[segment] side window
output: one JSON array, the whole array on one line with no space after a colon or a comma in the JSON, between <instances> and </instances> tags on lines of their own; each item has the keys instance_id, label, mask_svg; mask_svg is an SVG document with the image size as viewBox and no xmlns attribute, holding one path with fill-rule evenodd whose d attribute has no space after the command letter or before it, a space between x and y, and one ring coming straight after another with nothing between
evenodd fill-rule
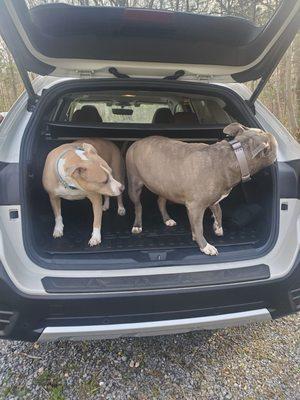
<instances>
[{"instance_id":1,"label":"side window","mask_svg":"<svg viewBox=\"0 0 300 400\"><path fill-rule=\"evenodd\" d=\"M227 105L223 101L212 98L206 98L199 100L194 100L193 105L198 117L202 124L216 124L225 125L230 123L234 121L234 118L231 117L225 109Z\"/></svg>"}]
</instances>

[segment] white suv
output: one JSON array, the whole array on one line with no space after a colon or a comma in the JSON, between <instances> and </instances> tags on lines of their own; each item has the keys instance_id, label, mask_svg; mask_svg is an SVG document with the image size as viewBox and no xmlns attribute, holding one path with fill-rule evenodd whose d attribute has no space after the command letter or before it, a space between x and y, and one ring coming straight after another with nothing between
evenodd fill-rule
<instances>
[{"instance_id":1,"label":"white suv","mask_svg":"<svg viewBox=\"0 0 300 400\"><path fill-rule=\"evenodd\" d=\"M199 15L133 9L71 6L55 3L28 9L24 0L3 0L0 5L0 31L15 59L27 91L15 104L0 126L0 334L3 338L27 340L51 340L63 338L100 338L130 335L147 335L216 328L278 317L299 310L300 306L300 182L300 146L277 120L256 98L298 30L300 1L283 2L270 21L262 29L242 18ZM132 140L155 134L186 140L211 143L226 139L222 128L233 121L272 132L278 143L278 162L255 175L250 182L238 185L222 203L224 218L224 237L212 236L210 214L204 218L205 236L218 247L220 255L211 258L201 253L192 240L185 211L181 205L170 205L170 213L179 224L173 229L161 225L155 198L148 190L143 194L144 230L138 238L130 234L134 209L125 194L126 217L117 216L114 209L105 213L101 246L89 248L87 244L91 217L90 205L84 201L62 203L66 235L56 240L51 235L53 220L47 195L42 188L41 176L46 155L54 147L80 137L105 137L117 143L124 155ZM253 94L240 83L259 78L260 82ZM32 87L27 71L50 76L37 78ZM98 117L93 119L85 110L92 107ZM72 119L78 109L81 115L80 121Z\"/></svg>"}]
</instances>

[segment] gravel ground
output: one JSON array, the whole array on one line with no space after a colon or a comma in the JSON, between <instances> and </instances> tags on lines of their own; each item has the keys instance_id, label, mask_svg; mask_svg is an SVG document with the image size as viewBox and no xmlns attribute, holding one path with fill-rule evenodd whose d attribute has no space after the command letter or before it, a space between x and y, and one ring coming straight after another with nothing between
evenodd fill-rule
<instances>
[{"instance_id":1,"label":"gravel ground","mask_svg":"<svg viewBox=\"0 0 300 400\"><path fill-rule=\"evenodd\" d=\"M134 399L138 400L159 399L169 400L184 399L300 399L300 315L294 315L277 321L221 331L193 333L173 336L133 339L124 339L90 342L63 342L38 345L26 343L0 341L0 398L5 400L16 399L48 399L52 400L75 399Z\"/></svg>"}]
</instances>

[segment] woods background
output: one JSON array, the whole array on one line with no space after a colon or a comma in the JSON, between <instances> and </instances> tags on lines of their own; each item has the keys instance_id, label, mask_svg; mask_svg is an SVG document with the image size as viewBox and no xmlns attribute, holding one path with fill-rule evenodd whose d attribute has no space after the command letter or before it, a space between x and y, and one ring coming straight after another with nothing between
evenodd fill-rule
<instances>
[{"instance_id":1,"label":"woods background","mask_svg":"<svg viewBox=\"0 0 300 400\"><path fill-rule=\"evenodd\" d=\"M180 11L185 11L193 13L204 13L218 15L234 15L248 18L256 24L261 26L268 21L278 6L282 2L278 0L163 0L70 0L66 1L32 0L27 0L27 4L31 7L41 4L56 2L63 2L75 5L110 6L123 7L137 7L151 9L158 9ZM275 71L272 76L260 97L260 99L281 121L297 139L300 139L300 34L298 34ZM17 70L12 58L3 41L0 38L0 112L8 110L23 90L23 86ZM256 86L257 82L251 82L248 84L252 90Z\"/></svg>"}]
</instances>

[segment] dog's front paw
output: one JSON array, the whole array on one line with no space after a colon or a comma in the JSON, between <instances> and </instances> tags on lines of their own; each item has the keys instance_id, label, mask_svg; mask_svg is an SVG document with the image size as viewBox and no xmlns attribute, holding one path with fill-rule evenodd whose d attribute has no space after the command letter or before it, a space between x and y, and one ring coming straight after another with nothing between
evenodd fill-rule
<instances>
[{"instance_id":1,"label":"dog's front paw","mask_svg":"<svg viewBox=\"0 0 300 400\"><path fill-rule=\"evenodd\" d=\"M172 220L174 219L168 219L170 220L166 220L165 223L166 226L172 227L177 225L176 221Z\"/></svg>"},{"instance_id":2,"label":"dog's front paw","mask_svg":"<svg viewBox=\"0 0 300 400\"><path fill-rule=\"evenodd\" d=\"M58 238L63 236L63 227L56 227L55 229L54 227L53 236L54 238Z\"/></svg>"},{"instance_id":3,"label":"dog's front paw","mask_svg":"<svg viewBox=\"0 0 300 400\"><path fill-rule=\"evenodd\" d=\"M138 234L142 232L142 227L138 227L134 226L132 229L132 234Z\"/></svg>"},{"instance_id":4,"label":"dog's front paw","mask_svg":"<svg viewBox=\"0 0 300 400\"><path fill-rule=\"evenodd\" d=\"M93 231L91 239L89 241L89 246L95 246L100 244L101 242L101 236L100 229L98 228L94 228Z\"/></svg>"},{"instance_id":5,"label":"dog's front paw","mask_svg":"<svg viewBox=\"0 0 300 400\"><path fill-rule=\"evenodd\" d=\"M94 246L99 245L101 243L101 239L97 238L93 236L92 236L90 240L89 241L89 246L93 247Z\"/></svg>"},{"instance_id":6,"label":"dog's front paw","mask_svg":"<svg viewBox=\"0 0 300 400\"><path fill-rule=\"evenodd\" d=\"M218 255L218 250L213 246L208 243L207 244L203 249L200 249L201 251L207 255L214 256L214 255Z\"/></svg>"},{"instance_id":7,"label":"dog's front paw","mask_svg":"<svg viewBox=\"0 0 300 400\"><path fill-rule=\"evenodd\" d=\"M63 232L64 226L61 217L57 217L56 220L54 229L53 233L53 237L55 238L58 238L63 236Z\"/></svg>"},{"instance_id":8,"label":"dog's front paw","mask_svg":"<svg viewBox=\"0 0 300 400\"><path fill-rule=\"evenodd\" d=\"M118 215L123 216L126 214L126 211L124 207L118 207Z\"/></svg>"}]
</instances>

